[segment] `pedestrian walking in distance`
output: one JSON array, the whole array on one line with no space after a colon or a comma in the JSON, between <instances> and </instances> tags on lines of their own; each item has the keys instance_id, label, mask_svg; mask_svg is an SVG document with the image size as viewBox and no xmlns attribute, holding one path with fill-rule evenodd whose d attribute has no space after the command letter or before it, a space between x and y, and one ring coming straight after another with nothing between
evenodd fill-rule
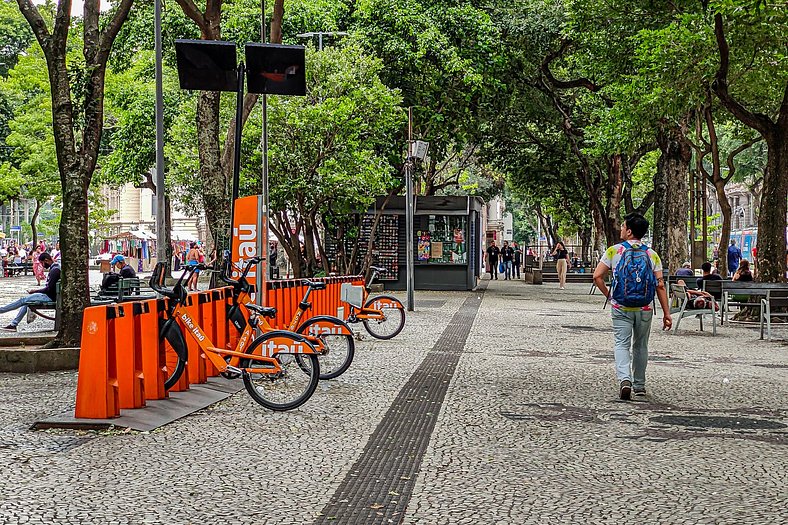
<instances>
[{"instance_id":1,"label":"pedestrian walking in distance","mask_svg":"<svg viewBox=\"0 0 788 525\"><path fill-rule=\"evenodd\" d=\"M516 276L517 279L520 279L520 269L522 262L523 251L521 247L519 247L517 242L514 242L513 245L514 253L513 272L513 276Z\"/></svg>"},{"instance_id":2,"label":"pedestrian walking in distance","mask_svg":"<svg viewBox=\"0 0 788 525\"><path fill-rule=\"evenodd\" d=\"M569 260L569 256L564 244L560 241L558 241L555 246L551 254L556 262L556 267L558 275L560 289L565 289Z\"/></svg>"},{"instance_id":3,"label":"pedestrian walking in distance","mask_svg":"<svg viewBox=\"0 0 788 525\"><path fill-rule=\"evenodd\" d=\"M490 245L486 251L487 256L487 260L490 270L490 278L497 280L498 278L498 261L500 253L500 249L496 245L495 240L492 240Z\"/></svg>"},{"instance_id":4,"label":"pedestrian walking in distance","mask_svg":"<svg viewBox=\"0 0 788 525\"><path fill-rule=\"evenodd\" d=\"M619 386L619 397L623 400L629 400L633 392L635 396L646 396L646 370L648 355L648 344L652 319L655 294L659 301L663 312L663 329L670 330L672 323L667 295L664 283L662 262L658 254L642 243L641 239L648 232L649 223L642 215L634 213L626 216L621 226L620 235L624 242L608 247L593 274L594 283L610 302L614 341L615 368ZM606 285L605 280L610 269L613 273L610 290Z\"/></svg>"},{"instance_id":5,"label":"pedestrian walking in distance","mask_svg":"<svg viewBox=\"0 0 788 525\"><path fill-rule=\"evenodd\" d=\"M501 256L504 269L505 280L510 280L512 276L513 263L514 257L514 249L509 245L508 241L504 241L503 247L501 249Z\"/></svg>"}]
</instances>

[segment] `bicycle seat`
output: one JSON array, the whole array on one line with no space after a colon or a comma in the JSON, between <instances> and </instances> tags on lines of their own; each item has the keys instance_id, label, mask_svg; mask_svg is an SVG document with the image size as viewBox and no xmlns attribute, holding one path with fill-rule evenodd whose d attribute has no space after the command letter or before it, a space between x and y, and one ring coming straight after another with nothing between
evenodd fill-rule
<instances>
[{"instance_id":1,"label":"bicycle seat","mask_svg":"<svg viewBox=\"0 0 788 525\"><path fill-rule=\"evenodd\" d=\"M382 273L386 271L386 268L374 266L370 266L370 269L379 273Z\"/></svg>"},{"instance_id":2,"label":"bicycle seat","mask_svg":"<svg viewBox=\"0 0 788 525\"><path fill-rule=\"evenodd\" d=\"M322 290L326 289L326 283L322 282L317 282L306 280L304 280L303 283L313 290Z\"/></svg>"},{"instance_id":3,"label":"bicycle seat","mask_svg":"<svg viewBox=\"0 0 788 525\"><path fill-rule=\"evenodd\" d=\"M246 303L245 306L250 310L264 317L270 318L274 318L277 312L276 308L272 307L264 307L256 305L252 303Z\"/></svg>"}]
</instances>

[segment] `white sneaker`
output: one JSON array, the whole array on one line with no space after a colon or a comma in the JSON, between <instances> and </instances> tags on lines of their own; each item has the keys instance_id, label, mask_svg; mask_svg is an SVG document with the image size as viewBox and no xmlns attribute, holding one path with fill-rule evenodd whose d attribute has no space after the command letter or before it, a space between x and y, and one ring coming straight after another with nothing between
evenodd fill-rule
<instances>
[{"instance_id":1,"label":"white sneaker","mask_svg":"<svg viewBox=\"0 0 788 525\"><path fill-rule=\"evenodd\" d=\"M34 312L30 309L28 309L26 316L26 320L27 324L31 324L36 318L37 316L35 312Z\"/></svg>"}]
</instances>

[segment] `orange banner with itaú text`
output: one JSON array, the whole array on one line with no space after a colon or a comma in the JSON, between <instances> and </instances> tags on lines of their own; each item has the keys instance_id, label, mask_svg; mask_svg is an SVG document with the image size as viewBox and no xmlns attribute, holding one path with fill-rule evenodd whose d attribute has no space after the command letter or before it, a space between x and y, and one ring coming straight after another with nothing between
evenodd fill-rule
<instances>
[{"instance_id":1,"label":"orange banner with ita\u00fa text","mask_svg":"<svg viewBox=\"0 0 788 525\"><path fill-rule=\"evenodd\" d=\"M240 276L249 258L257 256L264 257L263 244L263 232L265 227L264 220L262 196L254 195L237 199L235 203L232 228L231 259L233 266L232 278L236 278ZM259 290L264 284L264 265L253 265L246 279Z\"/></svg>"}]
</instances>

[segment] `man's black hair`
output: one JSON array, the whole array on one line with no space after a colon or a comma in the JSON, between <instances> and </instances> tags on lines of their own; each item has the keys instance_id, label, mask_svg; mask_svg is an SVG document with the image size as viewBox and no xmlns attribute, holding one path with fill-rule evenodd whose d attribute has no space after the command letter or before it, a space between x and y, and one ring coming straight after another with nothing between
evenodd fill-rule
<instances>
[{"instance_id":1,"label":"man's black hair","mask_svg":"<svg viewBox=\"0 0 788 525\"><path fill-rule=\"evenodd\" d=\"M43 252L38 256L38 260L41 262L45 261L46 260L52 260L52 259L51 255L47 252Z\"/></svg>"},{"instance_id":2,"label":"man's black hair","mask_svg":"<svg viewBox=\"0 0 788 525\"><path fill-rule=\"evenodd\" d=\"M627 229L631 230L632 234L635 238L640 239L647 233L649 226L648 220L640 214L636 213L632 213L627 215L624 219Z\"/></svg>"},{"instance_id":3,"label":"man's black hair","mask_svg":"<svg viewBox=\"0 0 788 525\"><path fill-rule=\"evenodd\" d=\"M704 262L701 266L701 268L704 272L709 273L711 272L712 264L709 262Z\"/></svg>"}]
</instances>

